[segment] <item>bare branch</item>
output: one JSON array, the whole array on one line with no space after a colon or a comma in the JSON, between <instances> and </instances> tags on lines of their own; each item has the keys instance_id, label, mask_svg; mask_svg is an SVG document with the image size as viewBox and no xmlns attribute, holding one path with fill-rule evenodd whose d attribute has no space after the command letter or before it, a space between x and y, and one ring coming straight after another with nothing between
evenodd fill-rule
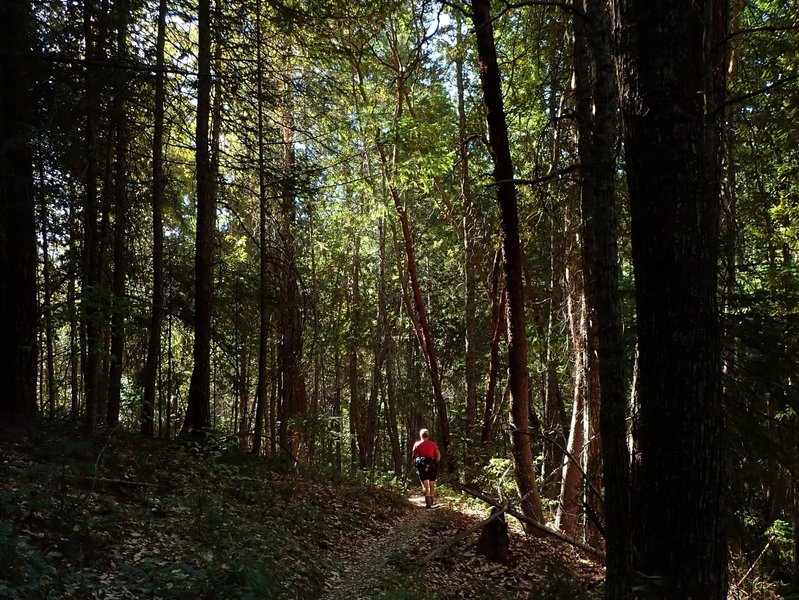
<instances>
[{"instance_id":1,"label":"bare branch","mask_svg":"<svg viewBox=\"0 0 799 600\"><path fill-rule=\"evenodd\" d=\"M505 6L505 12L511 9L535 6L544 7L556 7L561 9L570 14L578 17L585 18L585 13L574 4L570 2L539 0L526 0L519 2L502 2Z\"/></svg>"},{"instance_id":2,"label":"bare branch","mask_svg":"<svg viewBox=\"0 0 799 600\"><path fill-rule=\"evenodd\" d=\"M505 508L488 496L458 482L452 482L450 485L501 510L514 517L521 522L526 523L549 535L572 545L603 560L606 560L606 554L599 550L572 537L555 530L531 518L527 517L516 511L509 508Z\"/></svg>"},{"instance_id":3,"label":"bare branch","mask_svg":"<svg viewBox=\"0 0 799 600\"><path fill-rule=\"evenodd\" d=\"M441 0L442 5L449 7L459 12L466 17L470 17L470 14L466 6L456 4L447 0Z\"/></svg>"},{"instance_id":4,"label":"bare branch","mask_svg":"<svg viewBox=\"0 0 799 600\"><path fill-rule=\"evenodd\" d=\"M788 25L786 26L767 26L741 29L731 32L726 36L725 41L728 41L736 37L753 33L768 32L773 33L787 31L791 31L799 29L799 25Z\"/></svg>"},{"instance_id":5,"label":"bare branch","mask_svg":"<svg viewBox=\"0 0 799 600\"><path fill-rule=\"evenodd\" d=\"M534 179L520 179L502 180L493 182L486 184L486 188L505 183L513 183L519 185L537 185L554 179L558 179L579 169L582 165L572 165L562 169L555 170L541 177Z\"/></svg>"},{"instance_id":6,"label":"bare branch","mask_svg":"<svg viewBox=\"0 0 799 600\"><path fill-rule=\"evenodd\" d=\"M791 82L799 79L799 74L794 74L777 80L757 90L731 98L719 105L716 109L713 114L717 114L729 105L735 104L743 101L766 93L774 89Z\"/></svg>"}]
</instances>

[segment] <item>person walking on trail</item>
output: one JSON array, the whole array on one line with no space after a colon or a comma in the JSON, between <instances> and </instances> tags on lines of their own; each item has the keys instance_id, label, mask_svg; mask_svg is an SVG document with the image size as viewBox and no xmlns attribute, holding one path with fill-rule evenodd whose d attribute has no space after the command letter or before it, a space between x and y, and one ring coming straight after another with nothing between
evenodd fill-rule
<instances>
[{"instance_id":1,"label":"person walking on trail","mask_svg":"<svg viewBox=\"0 0 799 600\"><path fill-rule=\"evenodd\" d=\"M426 508L433 508L436 482L438 463L441 459L441 454L436 443L429 439L429 431L426 429L421 429L419 433L419 439L415 443L412 450L412 457L419 475L423 491L425 496Z\"/></svg>"}]
</instances>

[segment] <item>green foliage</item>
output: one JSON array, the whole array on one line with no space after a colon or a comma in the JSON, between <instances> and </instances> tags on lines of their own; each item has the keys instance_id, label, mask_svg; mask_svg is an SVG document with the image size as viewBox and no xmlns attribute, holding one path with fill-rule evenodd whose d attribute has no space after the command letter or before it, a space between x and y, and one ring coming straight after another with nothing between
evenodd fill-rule
<instances>
[{"instance_id":1,"label":"green foliage","mask_svg":"<svg viewBox=\"0 0 799 600\"><path fill-rule=\"evenodd\" d=\"M55 570L48 562L47 558L34 546L30 542L27 536L16 535L13 530L13 523L6 521L0 521L0 596L13 599L18 598L35 598L46 597L46 591L51 587L56 575Z\"/></svg>"},{"instance_id":2,"label":"green foliage","mask_svg":"<svg viewBox=\"0 0 799 600\"><path fill-rule=\"evenodd\" d=\"M513 498L516 493L516 487L512 462L511 459L499 458L491 458L483 468L481 472L482 479L486 488L493 490L499 489L503 498L507 500Z\"/></svg>"}]
</instances>

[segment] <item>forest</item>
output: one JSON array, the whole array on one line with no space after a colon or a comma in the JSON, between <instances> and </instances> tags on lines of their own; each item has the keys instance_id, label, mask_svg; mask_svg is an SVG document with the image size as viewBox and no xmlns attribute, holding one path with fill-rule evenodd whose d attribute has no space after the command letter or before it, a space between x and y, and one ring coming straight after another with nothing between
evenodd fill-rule
<instances>
[{"instance_id":1,"label":"forest","mask_svg":"<svg viewBox=\"0 0 799 600\"><path fill-rule=\"evenodd\" d=\"M799 345L799 82L799 10L785 0L1 0L0 9L0 434L9 444L40 432L68 432L75 444L125 434L140 439L138 449L195 446L197 465L214 448L381 489L416 484L409 455L420 429L428 427L442 454L441 489L482 491L518 509L527 537L549 536L535 522L593 549L602 557L604 598L799 598L799 396L794 385ZM20 532L18 485L0 488L0 567ZM0 568L0 595L14 588ZM14 597L60 597L30 590Z\"/></svg>"}]
</instances>

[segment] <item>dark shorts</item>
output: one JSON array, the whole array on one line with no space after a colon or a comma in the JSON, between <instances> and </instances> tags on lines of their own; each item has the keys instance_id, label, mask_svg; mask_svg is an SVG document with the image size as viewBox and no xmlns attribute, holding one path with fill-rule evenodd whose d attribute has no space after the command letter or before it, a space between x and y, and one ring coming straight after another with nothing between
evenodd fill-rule
<instances>
[{"instance_id":1,"label":"dark shorts","mask_svg":"<svg viewBox=\"0 0 799 600\"><path fill-rule=\"evenodd\" d=\"M438 463L433 459L420 457L415 460L416 467L419 475L420 481L435 481L437 476Z\"/></svg>"}]
</instances>

